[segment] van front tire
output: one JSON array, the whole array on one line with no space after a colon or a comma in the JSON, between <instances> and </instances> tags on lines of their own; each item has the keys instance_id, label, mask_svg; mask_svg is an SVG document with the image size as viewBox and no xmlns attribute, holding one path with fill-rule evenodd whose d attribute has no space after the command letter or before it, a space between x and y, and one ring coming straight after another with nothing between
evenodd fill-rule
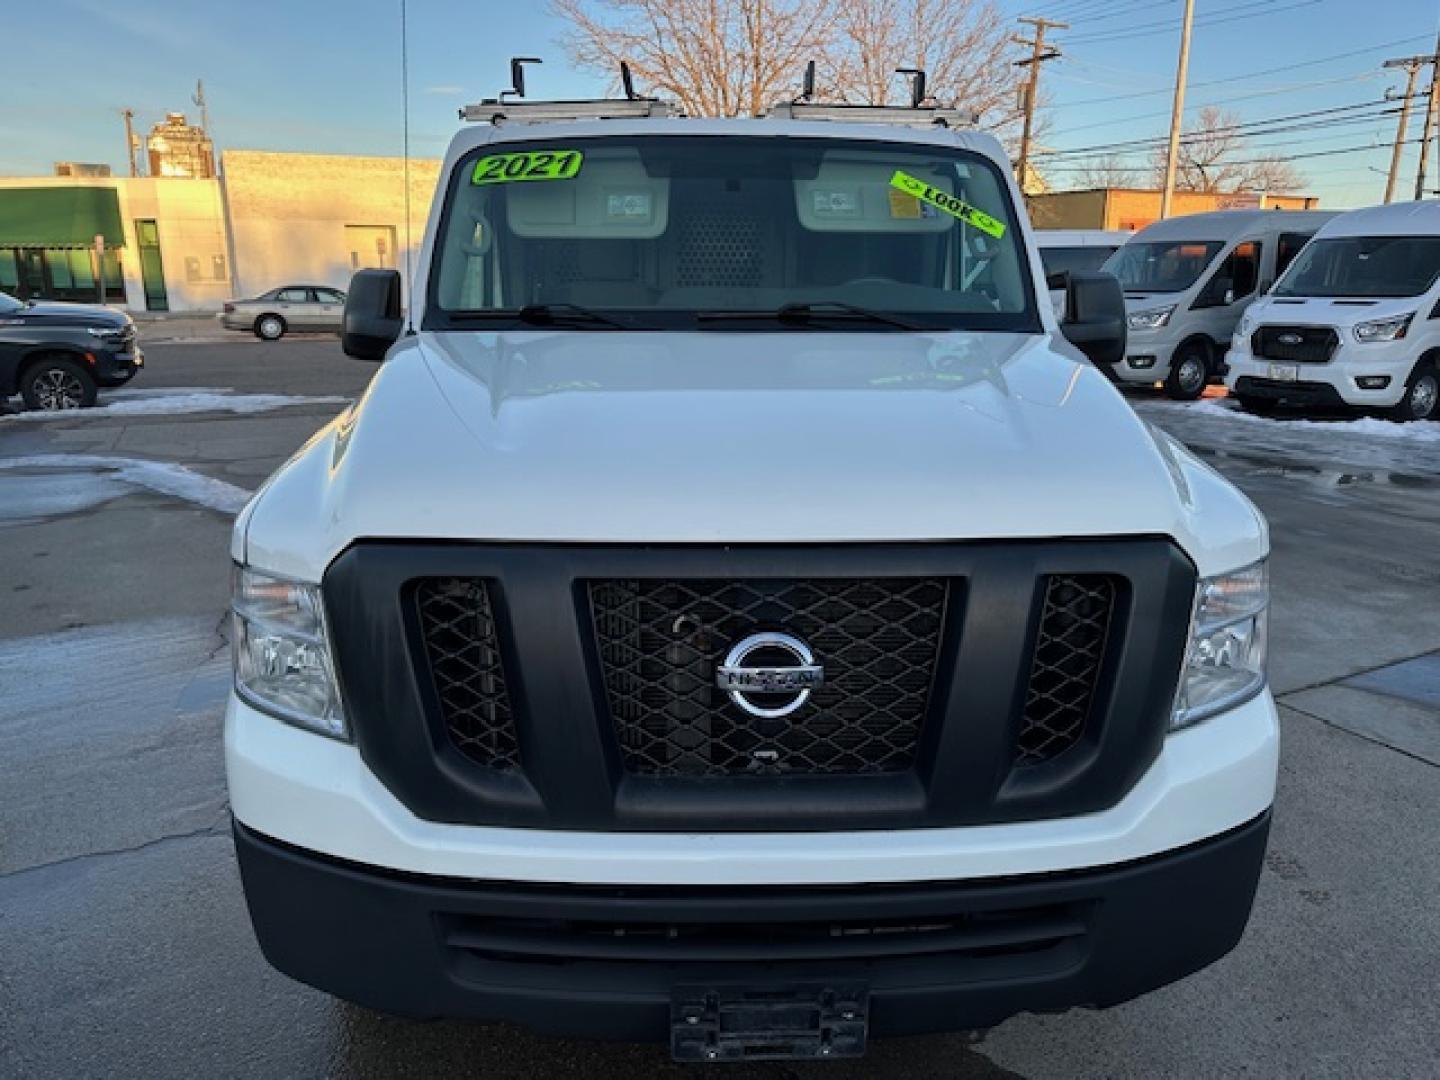
<instances>
[{"instance_id":1,"label":"van front tire","mask_svg":"<svg viewBox=\"0 0 1440 1080\"><path fill-rule=\"evenodd\" d=\"M1167 396L1174 400L1192 401L1202 397L1210 378L1211 372L1210 351L1202 342L1188 342L1178 348L1172 358L1170 372L1164 383L1164 389Z\"/></svg>"},{"instance_id":2,"label":"van front tire","mask_svg":"<svg viewBox=\"0 0 1440 1080\"><path fill-rule=\"evenodd\" d=\"M1388 411L1390 418L1402 422L1440 419L1440 372L1434 359L1427 359L1418 364L1407 383L1406 390L1400 401Z\"/></svg>"}]
</instances>

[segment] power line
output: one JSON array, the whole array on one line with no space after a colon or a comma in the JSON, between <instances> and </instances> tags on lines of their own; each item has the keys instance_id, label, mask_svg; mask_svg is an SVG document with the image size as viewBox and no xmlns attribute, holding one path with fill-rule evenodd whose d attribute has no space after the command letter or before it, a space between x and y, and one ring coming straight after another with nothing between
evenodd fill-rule
<instances>
[{"instance_id":1,"label":"power line","mask_svg":"<svg viewBox=\"0 0 1440 1080\"><path fill-rule=\"evenodd\" d=\"M1169 111L1131 116L1083 125L1069 126L1066 133L1090 130L1101 127L1159 118L1170 115ZM1276 95L1273 91L1256 92L1208 101L1197 107L1201 108L1214 107ZM1366 81L1352 77L1344 80L1336 80L1332 82L1318 82L1315 86L1331 85L1346 81Z\"/></svg>"},{"instance_id":2,"label":"power line","mask_svg":"<svg viewBox=\"0 0 1440 1080\"><path fill-rule=\"evenodd\" d=\"M1273 74L1286 73L1298 68L1327 64L1334 61L1398 47L1429 38L1427 33L1398 40L1360 48L1327 56L1248 73L1212 79L1190 84L1194 88L1238 82ZM1097 104L1107 104L1112 102L1170 93L1170 86L1160 89L1086 99L1065 103L1066 108ZM1059 108L1058 104L1040 106L1047 109ZM1076 61L1082 65L1084 61Z\"/></svg>"},{"instance_id":3,"label":"power line","mask_svg":"<svg viewBox=\"0 0 1440 1080\"><path fill-rule=\"evenodd\" d=\"M1228 134L1241 135L1246 134L1259 135L1267 132L1252 130L1295 121L1381 108L1393 103L1394 99L1381 98L1373 100L1328 108L1287 114L1256 120L1223 125L1209 129L1205 135ZM1043 151L1049 157L1081 155L1110 150L1122 150L1133 147L1143 148L1158 141L1164 141L1159 137L1148 137L1140 139L1128 140L1077 148L1066 148ZM1181 142L1192 141L1198 136L1193 132L1181 136Z\"/></svg>"},{"instance_id":4,"label":"power line","mask_svg":"<svg viewBox=\"0 0 1440 1080\"><path fill-rule=\"evenodd\" d=\"M1269 7L1273 0L1262 0L1262 5L1269 10L1240 13L1221 18L1206 16L1197 21L1200 27L1209 27L1226 24L1236 21L1267 16L1319 4L1323 0L1302 0L1279 7ZM1154 29L1117 33L1099 33L1079 36L1073 40L1078 44L1097 41L1115 42L1167 33L1173 28L1173 24L1168 22Z\"/></svg>"},{"instance_id":5,"label":"power line","mask_svg":"<svg viewBox=\"0 0 1440 1080\"><path fill-rule=\"evenodd\" d=\"M1370 144L1291 155L1275 156L1253 159L1226 159L1222 164L1229 165L1253 165L1311 159L1377 150L1383 148ZM1085 171L1086 166L1066 165L1047 170L1054 172L1076 172ZM1417 145L1424 140L1418 138L1405 141L1405 145Z\"/></svg>"},{"instance_id":6,"label":"power line","mask_svg":"<svg viewBox=\"0 0 1440 1080\"><path fill-rule=\"evenodd\" d=\"M1113 40L1135 36L1146 36L1140 32L1155 30L1157 33L1174 29L1175 24L1173 18L1138 24L1115 33L1101 31L1077 35L1074 40L1080 43L1097 40ZM1242 2L1208 12L1197 21L1202 25L1217 16L1240 11L1271 7L1277 0L1244 0ZM1319 0L1304 0L1305 3L1319 2ZM1117 17L1112 15L1105 18Z\"/></svg>"}]
</instances>

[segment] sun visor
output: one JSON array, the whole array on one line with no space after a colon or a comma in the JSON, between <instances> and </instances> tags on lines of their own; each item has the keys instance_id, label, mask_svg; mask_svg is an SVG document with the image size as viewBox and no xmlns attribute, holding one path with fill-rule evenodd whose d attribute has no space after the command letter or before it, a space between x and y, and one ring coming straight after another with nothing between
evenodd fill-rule
<instances>
[{"instance_id":1,"label":"sun visor","mask_svg":"<svg viewBox=\"0 0 1440 1080\"><path fill-rule=\"evenodd\" d=\"M894 161L875 156L856 157L826 153L814 178L795 181L797 217L805 229L818 232L866 232L895 234L942 233L954 224L954 217L891 185L897 167ZM907 163L906 169L946 195L955 195L954 167L934 171Z\"/></svg>"},{"instance_id":2,"label":"sun visor","mask_svg":"<svg viewBox=\"0 0 1440 1080\"><path fill-rule=\"evenodd\" d=\"M507 223L516 236L546 239L655 239L665 232L668 221L669 178L648 176L637 152L628 149L585 151L580 169L570 176L547 177L544 182L505 183Z\"/></svg>"}]
</instances>

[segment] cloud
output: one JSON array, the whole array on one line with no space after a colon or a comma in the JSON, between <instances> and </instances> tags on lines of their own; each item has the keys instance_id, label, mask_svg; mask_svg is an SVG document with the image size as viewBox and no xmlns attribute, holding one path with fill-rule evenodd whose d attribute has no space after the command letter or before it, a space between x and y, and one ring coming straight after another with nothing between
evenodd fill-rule
<instances>
[{"instance_id":1,"label":"cloud","mask_svg":"<svg viewBox=\"0 0 1440 1080\"><path fill-rule=\"evenodd\" d=\"M465 93L465 88L460 85L439 85L429 86L424 89L424 93L432 95L443 96L457 96Z\"/></svg>"}]
</instances>

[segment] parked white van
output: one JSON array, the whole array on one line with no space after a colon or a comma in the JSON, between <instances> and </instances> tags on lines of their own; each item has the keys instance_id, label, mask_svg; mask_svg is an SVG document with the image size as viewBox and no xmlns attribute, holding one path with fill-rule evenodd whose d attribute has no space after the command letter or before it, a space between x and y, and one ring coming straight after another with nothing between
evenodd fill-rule
<instances>
[{"instance_id":1,"label":"parked white van","mask_svg":"<svg viewBox=\"0 0 1440 1080\"><path fill-rule=\"evenodd\" d=\"M1440 203L1429 201L1368 208L1341 215L1326 225L1268 294L1249 309L1240 323L1231 345L1227 385L1244 406L1260 412L1279 405L1335 407L1344 406L1383 411L1398 420L1440 419Z\"/></svg>"},{"instance_id":2,"label":"parked white van","mask_svg":"<svg viewBox=\"0 0 1440 1080\"><path fill-rule=\"evenodd\" d=\"M1227 210L1166 219L1138 231L1103 267L1118 276L1126 296L1129 342L1125 359L1106 372L1122 383L1150 385L1162 381L1167 395L1183 401L1199 398L1210 380L1223 374L1225 349L1245 308L1279 276L1321 226L1336 214L1316 211Z\"/></svg>"},{"instance_id":3,"label":"parked white van","mask_svg":"<svg viewBox=\"0 0 1440 1080\"><path fill-rule=\"evenodd\" d=\"M1047 278L1057 273L1099 270L1112 254L1126 243L1133 234L1127 230L1083 229L1037 229L1035 233L1036 241Z\"/></svg>"}]
</instances>

